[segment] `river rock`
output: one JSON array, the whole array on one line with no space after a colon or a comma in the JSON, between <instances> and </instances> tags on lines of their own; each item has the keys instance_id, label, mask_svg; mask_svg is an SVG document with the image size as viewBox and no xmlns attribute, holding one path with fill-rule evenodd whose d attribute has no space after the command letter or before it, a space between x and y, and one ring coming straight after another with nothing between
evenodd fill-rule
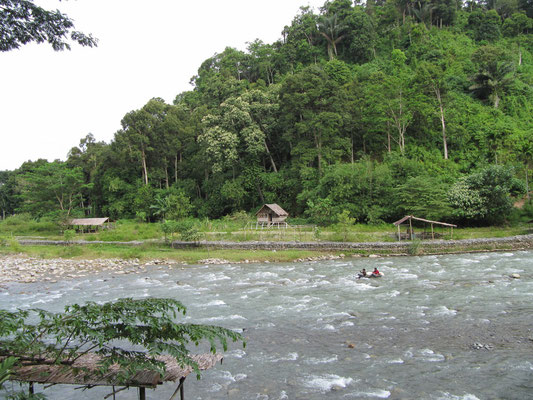
<instances>
[{"instance_id":1,"label":"river rock","mask_svg":"<svg viewBox=\"0 0 533 400\"><path fill-rule=\"evenodd\" d=\"M520 274L516 273L514 273L509 276L514 279L519 279L521 278Z\"/></svg>"},{"instance_id":2,"label":"river rock","mask_svg":"<svg viewBox=\"0 0 533 400\"><path fill-rule=\"evenodd\" d=\"M475 350L492 350L493 346L488 344L476 343L474 343L471 347Z\"/></svg>"}]
</instances>

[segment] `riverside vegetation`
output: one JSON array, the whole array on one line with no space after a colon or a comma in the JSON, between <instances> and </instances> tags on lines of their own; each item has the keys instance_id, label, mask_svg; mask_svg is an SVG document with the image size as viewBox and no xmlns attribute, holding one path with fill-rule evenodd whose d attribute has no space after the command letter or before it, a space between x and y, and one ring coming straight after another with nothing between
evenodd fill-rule
<instances>
[{"instance_id":1,"label":"riverside vegetation","mask_svg":"<svg viewBox=\"0 0 533 400\"><path fill-rule=\"evenodd\" d=\"M251 260L272 257L273 252L242 252L202 249L177 251L148 242L135 248L116 245L20 246L20 235L77 240L72 231L60 236L57 222L73 216L107 216L119 221L116 230L83 236L89 240L159 239L180 231L188 233L187 239L266 240L392 240L389 223L407 214L474 227L454 231L456 238L518 234L528 232L525 223L533 218L529 189L533 151L533 7L529 0L451 2L447 0L407 1L369 1L362 5L348 0L327 1L317 13L305 6L285 27L280 27L282 38L274 43L252 40L245 51L228 47L204 61L191 81L194 90L178 94L171 105L157 97L124 115L111 143L98 142L89 133L68 153L66 161L29 160L14 171L0 171L0 253L24 252L41 257L107 257L137 258L166 256L197 262L203 257ZM70 47L63 39L73 26L72 21L41 11L43 25L22 24L9 17L0 23L10 36L0 40L0 51L9 51L31 41L43 42L39 28L49 33L47 40L56 50ZM314 229L275 233L242 231L242 221L233 223L224 217L244 210L252 214L262 203L279 203L291 214L319 227ZM16 335L24 314L3 313L1 334ZM86 47L96 45L95 39L73 30L71 38ZM304 251L276 252L276 260L300 258ZM241 339L232 332L220 330L206 337ZM154 299L165 306L154 311L181 310L181 305ZM0 387L12 364L0 364ZM20 1L24 11L36 8L30 1ZM81 329L88 318L83 314L74 329ZM524 203L521 212L513 208L513 199ZM12 14L28 20L30 12ZM172 229L168 221L183 221ZM76 305L65 312L84 310ZM417 242L411 252L420 251Z\"/></svg>"},{"instance_id":2,"label":"riverside vegetation","mask_svg":"<svg viewBox=\"0 0 533 400\"><path fill-rule=\"evenodd\" d=\"M282 262L337 257L341 255L397 254L398 250L344 249L340 250L286 249L277 251L256 249L217 249L213 241L241 242L245 241L320 242L334 241L345 242L395 242L395 227L391 224L370 225L366 224L347 224L339 223L326 226L299 225L299 229L279 229L257 230L244 228L253 223L253 219L242 212L218 220L190 219L181 224L185 237L177 231L170 233L164 229L165 223L150 223L132 220L120 220L115 223L115 228L94 233L77 234L71 230L60 233L61 226L56 222L42 218L39 222L26 213L0 220L0 255L20 254L41 259L73 258L78 260L107 258L129 260L162 260L190 264L216 259L232 262L277 261ZM515 210L516 220L510 225L495 227L474 227L454 229L453 239L478 239L522 235L531 233L530 225L520 222L525 216L523 211ZM424 249L418 242L413 242L407 253L445 252L467 250L492 250L509 248L507 243L496 246L483 244L457 245L451 248ZM171 240L189 239L193 231L194 240L202 240L206 245L185 249L173 249L168 245ZM26 243L22 246L20 242L26 239L59 241L66 245L61 246ZM446 239L450 238L450 231L436 227L434 232ZM86 243L80 246L75 243L80 240ZM126 243L135 241L135 247Z\"/></svg>"},{"instance_id":3,"label":"riverside vegetation","mask_svg":"<svg viewBox=\"0 0 533 400\"><path fill-rule=\"evenodd\" d=\"M156 97L121 118L122 127L110 143L99 142L89 133L68 153L66 161L28 161L15 170L0 172L0 216L29 212L34 219L80 216L108 216L114 220L136 218L148 222L193 218L215 220L242 210L252 213L264 203L278 203L292 215L320 225L333 225L343 213L360 224L390 223L407 214L469 226L501 225L512 218L512 198L526 203L527 218L532 219L529 191L533 153L533 46L531 1L518 2L369 1L362 5L348 0L326 1L317 12L305 6L285 27L280 27L281 39L273 43L252 40L245 51L228 47L204 61L191 81L193 90L178 94L171 105Z\"/></svg>"}]
</instances>

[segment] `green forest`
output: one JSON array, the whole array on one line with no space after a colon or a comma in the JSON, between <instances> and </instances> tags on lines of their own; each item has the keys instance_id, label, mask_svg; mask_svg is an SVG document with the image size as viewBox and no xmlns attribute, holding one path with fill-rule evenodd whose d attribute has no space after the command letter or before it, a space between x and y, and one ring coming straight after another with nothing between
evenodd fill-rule
<instances>
[{"instance_id":1,"label":"green forest","mask_svg":"<svg viewBox=\"0 0 533 400\"><path fill-rule=\"evenodd\" d=\"M522 217L533 218L529 192L533 154L533 0L491 0L476 2L441 0L367 0L366 4L345 0L326 1L318 12L304 6L285 27L280 27L280 40L270 44L257 39L248 43L246 52L228 47L204 61L191 79L192 90L178 94L170 105L160 98L151 98L142 108L126 113L111 143L97 141L88 133L69 153L65 162L41 160L26 162L14 171L0 171L0 218L23 213L42 219L64 216L105 216L114 219L138 218L145 221L174 220L189 217L214 219L241 211L255 213L263 203L278 203L294 217L320 224L335 223L340 214L362 223L392 222L407 214L469 226L504 224L513 216L513 203L523 202Z\"/></svg>"}]
</instances>

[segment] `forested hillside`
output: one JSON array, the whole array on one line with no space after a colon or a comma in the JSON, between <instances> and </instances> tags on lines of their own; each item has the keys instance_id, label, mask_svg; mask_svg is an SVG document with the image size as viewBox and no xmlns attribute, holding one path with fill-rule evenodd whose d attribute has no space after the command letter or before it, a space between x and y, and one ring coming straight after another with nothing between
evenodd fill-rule
<instances>
[{"instance_id":1,"label":"forested hillside","mask_svg":"<svg viewBox=\"0 0 533 400\"><path fill-rule=\"evenodd\" d=\"M369 1L363 5L347 0L327 1L318 13L305 7L284 27L280 27L281 37L276 43L250 42L246 51L227 48L204 61L191 81L194 89L177 95L172 105L156 98L124 115L111 143L96 142L90 133L71 150L66 162L41 160L25 163L17 170L0 172L0 216L23 212L41 217L58 213L126 218L136 217L151 221L189 216L217 218L240 210L256 211L262 203L278 203L292 215L307 217L318 223L330 223L344 210L359 222L393 221L406 213L465 224L501 223L509 216L513 199L526 198L533 160L533 2L529 0L495 0L463 3L448 0L412 1L405 0Z\"/></svg>"}]
</instances>

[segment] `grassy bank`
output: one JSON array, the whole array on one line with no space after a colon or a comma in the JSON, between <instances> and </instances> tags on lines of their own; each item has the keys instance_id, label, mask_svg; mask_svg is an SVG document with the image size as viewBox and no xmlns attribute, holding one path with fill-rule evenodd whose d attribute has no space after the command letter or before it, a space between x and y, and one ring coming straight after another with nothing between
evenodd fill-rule
<instances>
[{"instance_id":1,"label":"grassy bank","mask_svg":"<svg viewBox=\"0 0 533 400\"><path fill-rule=\"evenodd\" d=\"M69 232L69 240L120 242L147 240L145 244L138 246L119 245L114 243L64 246L42 245L20 245L19 239L38 238L50 240L64 240L67 235L61 234L58 224L46 220L36 221L24 215L19 215L0 222L0 254L10 254L23 253L32 257L47 258L77 258L81 259L108 258L138 259L142 260L159 259L166 259L180 262L193 263L209 258L218 258L234 262L257 261L284 262L315 257L344 254L348 256L354 254L367 255L375 253L384 255L395 254L419 255L457 252L506 250L513 249L511 244L472 244L449 247L434 247L427 241L414 241L406 249L367 249L334 251L305 249L291 250L234 250L203 247L187 249L173 249L162 243L164 236L159 223L146 223L129 220L117 221L113 229L93 233L77 234ZM396 227L391 224L373 225L356 224L349 226L334 225L327 227L303 225L287 229L255 229L255 223L248 218L227 218L219 220L198 220L192 221L199 232L199 239L209 241L220 240L241 242L246 241L275 241L322 242L326 241L345 242L395 242ZM531 227L527 224L518 224L513 226L472 228L458 228L453 230L453 239L474 239L507 237L531 233ZM435 233L443 239L451 239L450 231L446 229L436 228ZM178 234L171 239L180 239ZM415 232L420 232L424 229L418 228ZM159 243L149 242L158 239Z\"/></svg>"},{"instance_id":2,"label":"grassy bank","mask_svg":"<svg viewBox=\"0 0 533 400\"><path fill-rule=\"evenodd\" d=\"M22 246L15 241L0 247L0 254L23 254L27 256L42 258L63 258L86 259L109 258L136 259L141 261L156 260L169 260L193 264L205 259L214 258L227 260L231 262L261 261L276 262L290 262L295 260L343 254L349 255L355 252L299 250L286 250L274 252L270 250L235 250L202 248L186 249L171 249L167 247L152 245L145 245L133 247L109 244L101 245L87 245L81 246L77 245L65 246L42 245L36 246Z\"/></svg>"},{"instance_id":3,"label":"grassy bank","mask_svg":"<svg viewBox=\"0 0 533 400\"><path fill-rule=\"evenodd\" d=\"M255 229L255 221L247 217L227 218L217 220L190 220L202 240L257 241L330 241L363 242L391 242L396 241L396 227L391 224L370 225L358 224L343 226L338 224L325 227L296 224L301 221L292 221L290 229ZM115 228L94 233L74 234L71 240L106 241L125 241L163 239L164 235L160 223L148 223L131 220L120 220L113 224ZM62 240L64 236L59 225L52 221L46 220L36 221L25 215L17 215L0 222L0 240L27 238L40 238L54 240ZM496 237L505 237L526 234L531 232L531 227L523 223L511 226L493 227L457 228L453 230L453 239L470 239ZM451 238L449 229L445 229L435 226L435 234L445 240ZM423 227L417 227L414 232L418 233L424 231ZM179 239L179 235L175 234L172 238Z\"/></svg>"}]
</instances>

